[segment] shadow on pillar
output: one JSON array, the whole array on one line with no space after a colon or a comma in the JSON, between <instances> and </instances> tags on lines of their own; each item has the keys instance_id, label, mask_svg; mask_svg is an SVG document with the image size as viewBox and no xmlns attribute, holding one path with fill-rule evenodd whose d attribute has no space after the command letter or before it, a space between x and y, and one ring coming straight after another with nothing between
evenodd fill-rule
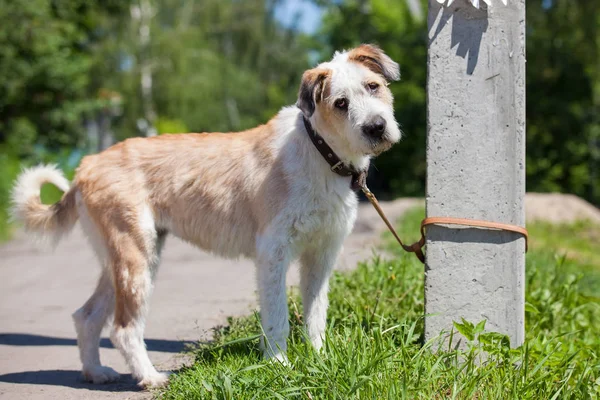
<instances>
[{"instance_id":1,"label":"shadow on pillar","mask_svg":"<svg viewBox=\"0 0 600 400\"><path fill-rule=\"evenodd\" d=\"M476 228L458 228L454 227L450 228L442 225L436 225L428 227L427 236L430 241L442 241L461 244L468 243L473 243L497 245L501 245L522 240L524 248L525 240L522 235L518 233L500 230L484 230ZM425 271L429 270L428 264L425 264Z\"/></svg>"},{"instance_id":2,"label":"shadow on pillar","mask_svg":"<svg viewBox=\"0 0 600 400\"><path fill-rule=\"evenodd\" d=\"M468 75L472 75L477 65L482 38L488 27L488 13L487 8L478 9L466 3L466 0L460 0L453 3L450 7L446 7L436 2L429 2L430 11L428 25L430 31L435 25L435 32L430 37L429 46L433 43L439 34L446 26L452 16L451 48L457 47L456 54L462 58L467 60L467 66L466 71ZM434 23L439 19L438 24Z\"/></svg>"}]
</instances>

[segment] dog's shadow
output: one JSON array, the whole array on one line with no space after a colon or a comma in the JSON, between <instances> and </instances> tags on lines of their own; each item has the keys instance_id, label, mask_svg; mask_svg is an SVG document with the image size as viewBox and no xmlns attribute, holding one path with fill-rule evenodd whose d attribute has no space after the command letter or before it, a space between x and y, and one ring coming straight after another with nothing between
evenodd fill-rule
<instances>
[{"instance_id":1,"label":"dog's shadow","mask_svg":"<svg viewBox=\"0 0 600 400\"><path fill-rule=\"evenodd\" d=\"M123 374L118 382L101 385L90 384L83 379L79 370L40 370L36 371L29 371L17 372L0 375L0 382L19 384L27 384L61 386L70 387L76 389L83 389L113 392L136 391L142 390L137 386L131 374ZM13 346L78 346L75 338L62 338L22 333L0 333L0 345ZM145 339L146 345L149 351L172 353L180 353L190 349L195 346L197 342L159 339ZM101 348L113 348L111 341L103 337L100 343Z\"/></svg>"},{"instance_id":2,"label":"dog's shadow","mask_svg":"<svg viewBox=\"0 0 600 400\"><path fill-rule=\"evenodd\" d=\"M37 371L29 371L12 373L0 375L0 382L8 383L59 386L69 387L75 389L86 389L96 391L118 392L137 391L143 390L137 386L131 374L126 374L122 375L119 381L114 383L97 385L87 382L82 378L81 371L69 370L39 370Z\"/></svg>"},{"instance_id":3,"label":"dog's shadow","mask_svg":"<svg viewBox=\"0 0 600 400\"><path fill-rule=\"evenodd\" d=\"M62 338L22 333L0 333L0 345L15 346L77 346L77 340L73 338ZM190 341L184 341L160 339L145 339L146 346L148 351L152 351L172 353L179 353L185 351L188 347L196 344L196 342ZM100 345L101 348L114 348L108 338L101 338Z\"/></svg>"}]
</instances>

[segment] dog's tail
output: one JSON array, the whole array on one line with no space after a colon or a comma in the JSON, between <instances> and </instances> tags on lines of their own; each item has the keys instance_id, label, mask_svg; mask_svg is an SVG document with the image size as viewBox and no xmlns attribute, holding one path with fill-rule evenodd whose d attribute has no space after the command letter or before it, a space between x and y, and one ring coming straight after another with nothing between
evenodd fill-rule
<instances>
[{"instance_id":1,"label":"dog's tail","mask_svg":"<svg viewBox=\"0 0 600 400\"><path fill-rule=\"evenodd\" d=\"M13 220L21 222L27 231L50 239L53 244L57 244L61 237L72 229L78 218L75 198L76 188L69 188L69 182L55 165L41 165L36 167L23 170L18 177L11 193L12 204L11 215ZM50 205L42 204L40 196L41 187L45 183L51 183L64 192L63 196L57 203Z\"/></svg>"}]
</instances>

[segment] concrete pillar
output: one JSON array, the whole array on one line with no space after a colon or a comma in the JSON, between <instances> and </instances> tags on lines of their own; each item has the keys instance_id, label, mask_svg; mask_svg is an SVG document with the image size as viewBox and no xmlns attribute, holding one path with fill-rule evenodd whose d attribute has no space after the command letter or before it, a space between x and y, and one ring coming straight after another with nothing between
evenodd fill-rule
<instances>
[{"instance_id":1,"label":"concrete pillar","mask_svg":"<svg viewBox=\"0 0 600 400\"><path fill-rule=\"evenodd\" d=\"M455 0L450 7L443 7L435 0L429 0L427 179L426 204L427 216L439 216L480 219L524 226L525 162L525 0L508 0L508 7L496 0L490 8L478 10L466 0ZM518 233L451 226L430 226L427 230L427 257L425 287L425 313L434 315L425 318L425 339L436 337L442 330L451 331L453 322L464 318L474 323L487 319L486 330L508 334L514 347L522 344L524 337L524 261L525 241Z\"/></svg>"}]
</instances>

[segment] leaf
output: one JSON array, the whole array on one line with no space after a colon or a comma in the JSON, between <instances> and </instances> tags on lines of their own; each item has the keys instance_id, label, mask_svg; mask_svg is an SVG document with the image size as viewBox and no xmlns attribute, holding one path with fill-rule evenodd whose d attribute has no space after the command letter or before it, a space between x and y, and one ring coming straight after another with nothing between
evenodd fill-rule
<instances>
[{"instance_id":1,"label":"leaf","mask_svg":"<svg viewBox=\"0 0 600 400\"><path fill-rule=\"evenodd\" d=\"M213 390L213 386L210 384L211 383L205 380L202 380L202 384L204 387L208 392L212 392Z\"/></svg>"},{"instance_id":2,"label":"leaf","mask_svg":"<svg viewBox=\"0 0 600 400\"><path fill-rule=\"evenodd\" d=\"M474 331L473 331L475 335L482 333L484 331L487 320L482 320L475 326Z\"/></svg>"},{"instance_id":3,"label":"leaf","mask_svg":"<svg viewBox=\"0 0 600 400\"><path fill-rule=\"evenodd\" d=\"M231 380L228 375L223 375L223 383L225 391L226 397L226 398L231 399L233 398L233 390Z\"/></svg>"},{"instance_id":4,"label":"leaf","mask_svg":"<svg viewBox=\"0 0 600 400\"><path fill-rule=\"evenodd\" d=\"M257 369L263 368L267 365L265 364L255 364L247 367L245 367L239 370L238 372L245 372Z\"/></svg>"},{"instance_id":5,"label":"leaf","mask_svg":"<svg viewBox=\"0 0 600 400\"><path fill-rule=\"evenodd\" d=\"M460 333L467 339L470 341L474 340L474 335L473 331L474 329L474 325L463 318L461 318L463 323L459 323L455 321L453 323L454 326L457 330Z\"/></svg>"},{"instance_id":6,"label":"leaf","mask_svg":"<svg viewBox=\"0 0 600 400\"><path fill-rule=\"evenodd\" d=\"M539 310L532 304L528 302L526 302L525 305L525 311L534 314L539 314Z\"/></svg>"}]
</instances>

